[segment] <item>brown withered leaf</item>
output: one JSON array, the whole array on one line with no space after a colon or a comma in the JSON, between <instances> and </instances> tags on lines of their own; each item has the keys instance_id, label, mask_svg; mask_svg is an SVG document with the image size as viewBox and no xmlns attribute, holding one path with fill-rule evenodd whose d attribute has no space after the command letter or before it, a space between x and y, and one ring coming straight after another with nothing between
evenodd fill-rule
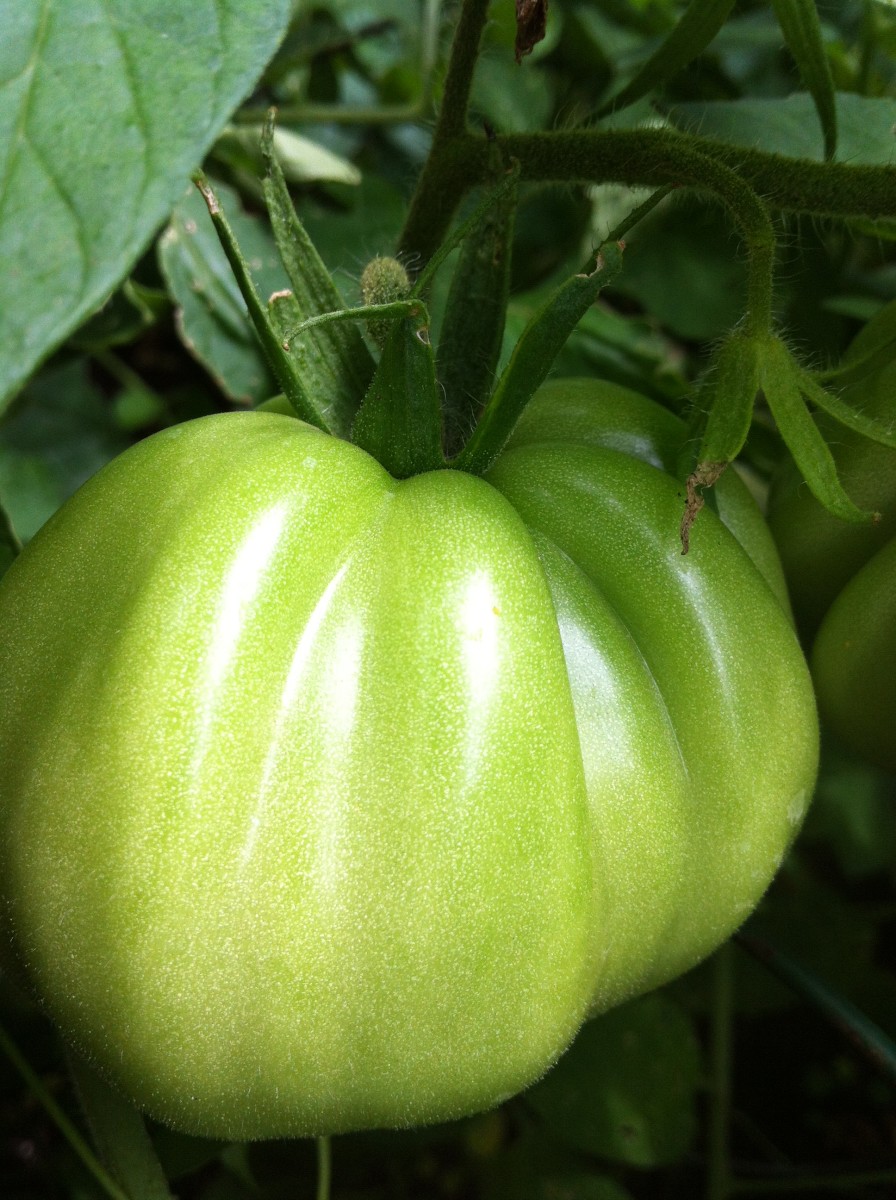
<instances>
[{"instance_id":1,"label":"brown withered leaf","mask_svg":"<svg viewBox=\"0 0 896 1200\"><path fill-rule=\"evenodd\" d=\"M517 31L515 45L516 63L520 63L523 57L529 54L537 43L545 37L548 4L548 0L516 0Z\"/></svg>"}]
</instances>

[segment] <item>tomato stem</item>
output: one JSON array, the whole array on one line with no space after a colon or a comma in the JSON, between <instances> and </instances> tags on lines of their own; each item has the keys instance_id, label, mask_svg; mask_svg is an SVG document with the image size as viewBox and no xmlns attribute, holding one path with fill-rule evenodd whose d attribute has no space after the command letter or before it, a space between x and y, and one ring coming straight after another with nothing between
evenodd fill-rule
<instances>
[{"instance_id":1,"label":"tomato stem","mask_svg":"<svg viewBox=\"0 0 896 1200\"><path fill-rule=\"evenodd\" d=\"M330 1200L331 1188L331 1141L329 1136L322 1136L317 1139L318 1176L317 1187L317 1200Z\"/></svg>"},{"instance_id":2,"label":"tomato stem","mask_svg":"<svg viewBox=\"0 0 896 1200\"><path fill-rule=\"evenodd\" d=\"M733 987L733 964L731 943L726 943L715 955L713 962L710 1039L710 1109L708 1119L708 1165L706 1195L707 1200L727 1200L731 1190L731 1179L729 1155L729 1129L731 1106Z\"/></svg>"},{"instance_id":3,"label":"tomato stem","mask_svg":"<svg viewBox=\"0 0 896 1200\"><path fill-rule=\"evenodd\" d=\"M464 0L454 34L445 80L442 99L433 136L433 143L415 192L400 241L400 249L406 252L421 252L426 259L441 240L449 225L457 204L469 185L461 171L445 173L446 159L443 148L465 133L472 82L490 0ZM414 243L418 236L425 236L433 221L433 206L439 210L434 219L438 229L434 238L419 246Z\"/></svg>"}]
</instances>

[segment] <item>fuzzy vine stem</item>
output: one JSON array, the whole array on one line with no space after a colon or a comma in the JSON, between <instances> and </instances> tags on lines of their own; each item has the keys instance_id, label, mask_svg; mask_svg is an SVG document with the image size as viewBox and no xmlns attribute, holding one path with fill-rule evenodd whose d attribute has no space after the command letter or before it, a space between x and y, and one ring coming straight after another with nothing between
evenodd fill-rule
<instances>
[{"instance_id":1,"label":"fuzzy vine stem","mask_svg":"<svg viewBox=\"0 0 896 1200\"><path fill-rule=\"evenodd\" d=\"M446 74L441 105L434 133L434 145L439 144L465 132L470 95L483 30L486 22L489 0L464 0L454 36Z\"/></svg>"},{"instance_id":2,"label":"fuzzy vine stem","mask_svg":"<svg viewBox=\"0 0 896 1200\"><path fill-rule=\"evenodd\" d=\"M556 133L498 138L498 144L508 155L519 157L522 179L560 179L566 170L568 179L615 178L617 182L688 186L712 192L726 205L740 228L749 250L746 333L760 335L770 333L772 320L773 276L776 241L769 213L752 187L731 167L696 148L703 141L681 134L645 130L620 134ZM478 160L482 160L486 142L468 135L446 145L447 155L439 155L435 146L427 167L447 185L443 168L460 142L468 143L469 153L464 156L471 169L482 170L482 163L474 161L473 146L478 147ZM607 157L603 168L576 153L570 162L552 152L560 144L574 151L579 151L583 142L595 138L608 139L602 144L616 154ZM447 220L432 245L414 247L428 256L447 227ZM418 197L428 190L421 184Z\"/></svg>"},{"instance_id":3,"label":"fuzzy vine stem","mask_svg":"<svg viewBox=\"0 0 896 1200\"><path fill-rule=\"evenodd\" d=\"M695 168L697 154L736 174L738 181L756 193L768 209L831 217L896 218L896 168L889 166L825 163L793 158L666 129L613 130L586 129L498 136L496 144L506 158L518 158L523 182L613 182L639 186L660 186L674 180L686 186L700 186L700 178L683 166L686 158ZM468 132L441 142L430 157L419 183L402 238L402 248L427 258L441 241L464 192L488 178L490 147L485 138Z\"/></svg>"},{"instance_id":4,"label":"fuzzy vine stem","mask_svg":"<svg viewBox=\"0 0 896 1200\"><path fill-rule=\"evenodd\" d=\"M399 251L406 254L421 253L424 248L417 243L426 239L426 233L434 219L444 233L463 194L471 184L465 179L462 171L449 169L454 157L451 150L453 144L466 139L467 117L472 83L490 0L464 0L454 36L446 74L442 100L435 127L432 146L416 188L399 245ZM425 254L426 259L441 238L427 244Z\"/></svg>"}]
</instances>

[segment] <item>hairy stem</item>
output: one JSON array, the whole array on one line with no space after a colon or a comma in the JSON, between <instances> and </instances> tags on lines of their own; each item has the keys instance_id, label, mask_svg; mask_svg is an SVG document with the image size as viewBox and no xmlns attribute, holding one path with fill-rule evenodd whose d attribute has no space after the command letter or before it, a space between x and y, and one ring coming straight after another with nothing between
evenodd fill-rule
<instances>
[{"instance_id":1,"label":"hairy stem","mask_svg":"<svg viewBox=\"0 0 896 1200\"><path fill-rule=\"evenodd\" d=\"M420 254L426 259L441 239L429 240L426 233L434 219L442 230L446 229L462 196L475 180L468 180L449 147L465 135L470 93L483 29L485 25L489 0L464 0L454 37L446 75L442 102L434 132L432 148L416 188L399 244L399 253Z\"/></svg>"},{"instance_id":2,"label":"hairy stem","mask_svg":"<svg viewBox=\"0 0 896 1200\"><path fill-rule=\"evenodd\" d=\"M611 182L657 187L674 181L683 186L710 185L710 179L701 179L695 155L729 170L770 209L836 217L896 218L896 167L817 162L792 158L664 129L643 129L628 131L574 130L501 136L495 140L506 159L519 159L522 181L554 182ZM465 191L488 177L489 145L485 138L466 132L435 146L421 179L402 245L427 258L439 244Z\"/></svg>"}]
</instances>

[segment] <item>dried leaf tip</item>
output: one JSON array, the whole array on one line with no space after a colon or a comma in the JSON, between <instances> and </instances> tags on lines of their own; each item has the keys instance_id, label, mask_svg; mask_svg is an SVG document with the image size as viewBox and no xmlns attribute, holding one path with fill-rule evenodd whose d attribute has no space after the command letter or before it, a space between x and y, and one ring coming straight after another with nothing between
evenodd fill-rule
<instances>
[{"instance_id":1,"label":"dried leaf tip","mask_svg":"<svg viewBox=\"0 0 896 1200\"><path fill-rule=\"evenodd\" d=\"M548 0L516 0L516 11L517 31L515 45L515 56L517 64L521 63L523 57L531 53L535 45L545 37L548 4Z\"/></svg>"}]
</instances>

